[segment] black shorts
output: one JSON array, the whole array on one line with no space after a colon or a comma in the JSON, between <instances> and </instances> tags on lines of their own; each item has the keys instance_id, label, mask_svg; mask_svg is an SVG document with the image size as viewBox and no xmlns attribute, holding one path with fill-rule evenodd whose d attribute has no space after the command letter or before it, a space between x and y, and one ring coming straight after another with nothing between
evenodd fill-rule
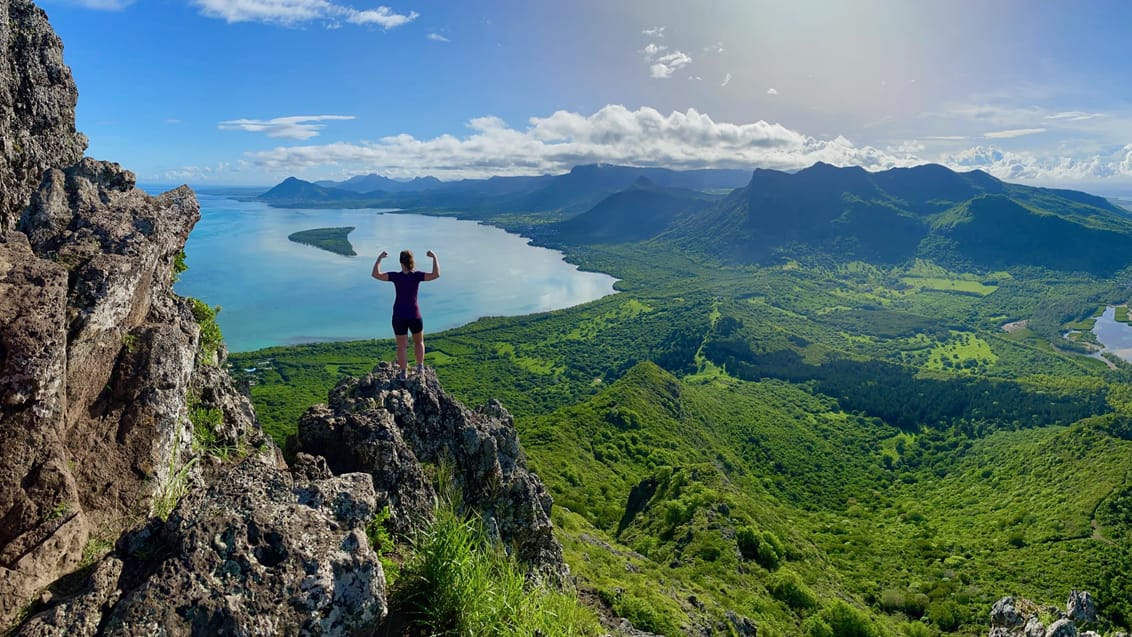
<instances>
[{"instance_id":1,"label":"black shorts","mask_svg":"<svg viewBox=\"0 0 1132 637\"><path fill-rule=\"evenodd\" d=\"M392 320L392 325L395 335L402 336L406 335L410 330L413 334L417 334L423 331L423 322L421 318L409 319L399 319L394 317Z\"/></svg>"}]
</instances>

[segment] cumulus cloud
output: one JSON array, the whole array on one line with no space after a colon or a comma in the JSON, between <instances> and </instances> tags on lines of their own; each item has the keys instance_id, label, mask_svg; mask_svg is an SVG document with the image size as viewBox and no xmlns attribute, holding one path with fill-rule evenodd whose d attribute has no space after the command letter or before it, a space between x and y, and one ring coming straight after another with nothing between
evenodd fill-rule
<instances>
[{"instance_id":1,"label":"cumulus cloud","mask_svg":"<svg viewBox=\"0 0 1132 637\"><path fill-rule=\"evenodd\" d=\"M1007 181L1031 181L1048 183L1089 182L1117 177L1132 177L1132 143L1114 154L1083 157L1071 157L1063 155L1043 155L1036 152L1018 152L1006 151L994 146L977 146L944 156L941 163L959 169L980 169Z\"/></svg>"},{"instance_id":2,"label":"cumulus cloud","mask_svg":"<svg viewBox=\"0 0 1132 637\"><path fill-rule=\"evenodd\" d=\"M703 49L705 53L713 53L720 54L724 52L723 42L718 42L714 44L707 46Z\"/></svg>"},{"instance_id":3,"label":"cumulus cloud","mask_svg":"<svg viewBox=\"0 0 1132 637\"><path fill-rule=\"evenodd\" d=\"M726 73L724 78L720 86L724 87L728 85L732 79L732 75L730 72Z\"/></svg>"},{"instance_id":4,"label":"cumulus cloud","mask_svg":"<svg viewBox=\"0 0 1132 637\"><path fill-rule=\"evenodd\" d=\"M430 40L441 42L449 42L448 38L442 35L435 33L428 33L426 37Z\"/></svg>"},{"instance_id":5,"label":"cumulus cloud","mask_svg":"<svg viewBox=\"0 0 1132 637\"><path fill-rule=\"evenodd\" d=\"M1042 128L1022 128L1020 129L1012 129L988 132L984 133L984 137L992 139L998 139L1013 138L1023 136L1036 134L1045 132L1048 129Z\"/></svg>"},{"instance_id":6,"label":"cumulus cloud","mask_svg":"<svg viewBox=\"0 0 1132 637\"><path fill-rule=\"evenodd\" d=\"M682 51L676 50L669 51L667 46L659 46L651 43L643 49L646 61L650 63L650 77L658 79L665 79L671 77L673 73L691 64L692 58Z\"/></svg>"},{"instance_id":7,"label":"cumulus cloud","mask_svg":"<svg viewBox=\"0 0 1132 637\"><path fill-rule=\"evenodd\" d=\"M778 91L774 88L772 87L767 90L767 94L770 95L778 95Z\"/></svg>"},{"instance_id":8,"label":"cumulus cloud","mask_svg":"<svg viewBox=\"0 0 1132 637\"><path fill-rule=\"evenodd\" d=\"M261 22L291 26L320 21L328 26L337 26L341 21L361 25L374 25L389 29L404 25L416 19L420 15L414 11L404 14L400 14L385 6L363 10L325 0L190 0L206 16L223 19L230 23L239 22ZM84 0L89 1L112 1L108 0Z\"/></svg>"},{"instance_id":9,"label":"cumulus cloud","mask_svg":"<svg viewBox=\"0 0 1132 637\"><path fill-rule=\"evenodd\" d=\"M374 24L386 29L394 28L408 23L420 16L414 10L407 14L398 14L386 6L380 6L375 9L365 10L357 10L346 8L347 21L354 24Z\"/></svg>"},{"instance_id":10,"label":"cumulus cloud","mask_svg":"<svg viewBox=\"0 0 1132 637\"><path fill-rule=\"evenodd\" d=\"M855 144L843 136L823 140L764 120L747 123L718 122L694 109L663 114L647 106L633 111L621 105L609 105L589 115L562 110L545 117L530 118L524 127L514 127L498 117L481 117L469 121L464 135L446 134L424 140L405 133L359 143L304 144L248 153L245 158L256 168L278 174L299 174L314 170L350 174L374 172L394 177L433 175L444 179L481 178L496 175L560 174L579 164L602 163L682 169L705 168L752 168L799 169L820 161L841 166L859 166L873 171L934 161L958 170L980 169L1004 180L1048 184L1098 183L1108 179L1132 179L1132 144L1107 149L1104 153L1070 156L1054 151L1008 151L993 145L978 145L960 150L926 156L922 141L912 140L881 148ZM299 118L298 124L316 124L321 118ZM945 142L962 142L963 136L943 136ZM254 130L242 123L232 128Z\"/></svg>"},{"instance_id":11,"label":"cumulus cloud","mask_svg":"<svg viewBox=\"0 0 1132 637\"><path fill-rule=\"evenodd\" d=\"M642 30L642 34L648 37L653 38L664 38L664 32L666 27L662 26L659 26L649 29Z\"/></svg>"},{"instance_id":12,"label":"cumulus cloud","mask_svg":"<svg viewBox=\"0 0 1132 637\"><path fill-rule=\"evenodd\" d=\"M409 177L429 174L444 178L474 178L495 175L526 175L565 172L575 165L593 163L690 168L718 167L798 169L820 161L838 165L858 165L875 170L918 162L914 157L900 156L868 146L858 147L843 137L822 141L777 124L760 121L743 124L717 122L694 109L665 115L647 106L634 111L620 105L609 105L589 116L566 111L529 119L527 128L519 130L494 117L477 118L468 123L470 133L463 137L448 134L426 140L403 134L363 143L339 143L283 147L248 154L249 159L268 171L291 174L318 167L346 167L353 171L377 172L397 177Z\"/></svg>"},{"instance_id":13,"label":"cumulus cloud","mask_svg":"<svg viewBox=\"0 0 1132 637\"><path fill-rule=\"evenodd\" d=\"M265 133L270 137L304 140L317 136L326 125L317 122L341 120L352 120L355 116L323 115L315 116L299 116L283 117L266 120L243 119L223 121L218 124L219 130L236 130Z\"/></svg>"}]
</instances>

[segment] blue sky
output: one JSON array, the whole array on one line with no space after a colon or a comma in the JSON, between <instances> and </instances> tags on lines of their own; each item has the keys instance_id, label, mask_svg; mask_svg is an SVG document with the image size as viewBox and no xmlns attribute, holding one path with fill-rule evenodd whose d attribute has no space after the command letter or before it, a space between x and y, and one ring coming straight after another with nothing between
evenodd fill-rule
<instances>
[{"instance_id":1,"label":"blue sky","mask_svg":"<svg viewBox=\"0 0 1132 637\"><path fill-rule=\"evenodd\" d=\"M384 4L359 0L39 0L61 37L79 88L78 127L90 137L89 155L122 163L144 182L271 185L290 175L313 180L373 172L399 178L433 174L441 179L563 172L575 164L598 162L676 167L800 168L819 160L873 170L936 161L958 169L981 168L1012 182L1079 187L1104 194L1132 193L1132 85L1128 81L1132 3L1119 0L1082 2L849 0L767 2L761 0L556 2L533 0L474 2L414 0Z\"/></svg>"}]
</instances>

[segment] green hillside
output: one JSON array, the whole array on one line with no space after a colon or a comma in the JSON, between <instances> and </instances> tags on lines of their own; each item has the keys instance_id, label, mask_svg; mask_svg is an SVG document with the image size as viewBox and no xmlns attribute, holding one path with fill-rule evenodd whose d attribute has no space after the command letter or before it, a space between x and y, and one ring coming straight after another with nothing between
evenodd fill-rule
<instances>
[{"instance_id":1,"label":"green hillside","mask_svg":"<svg viewBox=\"0 0 1132 637\"><path fill-rule=\"evenodd\" d=\"M555 497L554 517L572 570L585 597L651 632L734 634L749 619L761 635L986 635L989 606L1005 594L1060 605L1071 588L1092 592L1108 627L1132 624L1132 399L1130 366L1080 355L1061 332L1106 304L1128 301L1127 270L1115 259L1040 266L989 239L996 213L1018 214L1022 231L1076 232L1123 236L1120 222L1082 193L1031 192L1028 196L1069 202L1060 214L1035 210L1033 201L990 191L1016 188L983 175L912 171L917 183L825 167L836 188L870 183L872 201L853 210L897 215L961 246L938 260L911 257L898 263L844 257L836 237L783 264L759 265L709 258L703 251L673 252L674 238L615 244L595 241L568 249L572 261L618 276L620 293L575 308L522 317L486 319L428 338L428 359L446 388L470 406L497 397L512 411L529 460ZM394 352L390 340L270 349L232 357L241 381L248 383L264 426L283 441L306 406L321 401L340 376L361 374ZM954 190L978 193L966 202L948 202L943 195ZM841 209L842 227L867 227ZM1028 326L1006 333L1002 325L1022 319ZM835 210L806 209L811 221ZM1027 244L1044 250L1040 234ZM795 222L776 219L786 233ZM726 227L715 238L729 241Z\"/></svg>"}]
</instances>

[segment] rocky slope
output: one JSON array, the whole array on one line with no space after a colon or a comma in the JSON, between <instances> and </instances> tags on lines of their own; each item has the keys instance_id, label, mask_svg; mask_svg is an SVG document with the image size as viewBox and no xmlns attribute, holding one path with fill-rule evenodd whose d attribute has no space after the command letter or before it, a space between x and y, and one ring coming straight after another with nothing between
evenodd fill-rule
<instances>
[{"instance_id":1,"label":"rocky slope","mask_svg":"<svg viewBox=\"0 0 1132 637\"><path fill-rule=\"evenodd\" d=\"M1065 611L1054 606L1043 607L1029 600L1004 597L995 603L990 613L991 628L988 637L1074 637L1078 635L1098 637L1101 633L1094 629L1104 628L1104 622L1098 618L1093 598L1088 592L1072 590L1069 594ZM1127 632L1106 632L1113 637L1128 637ZM1079 631L1079 626L1089 626L1090 630Z\"/></svg>"},{"instance_id":2,"label":"rocky slope","mask_svg":"<svg viewBox=\"0 0 1132 637\"><path fill-rule=\"evenodd\" d=\"M172 293L179 255L200 213L194 194L185 186L153 198L135 187L135 175L112 163L82 157L86 139L74 129L75 85L43 11L27 0L0 0L0 376L0 629L28 635L167 634L356 634L374 630L386 612L384 574L363 530L383 506L392 507L395 532L407 533L430 515L434 493L422 461L450 466L465 503L491 521L493 531L544 576L559 579L566 571L548 519L550 500L538 479L527 471L510 418L498 403L471 412L447 396L431 374L408 384L394 380L388 367L345 383L307 415L293 468L257 425L253 409L224 371L224 350L203 338L193 302Z\"/></svg>"}]
</instances>

